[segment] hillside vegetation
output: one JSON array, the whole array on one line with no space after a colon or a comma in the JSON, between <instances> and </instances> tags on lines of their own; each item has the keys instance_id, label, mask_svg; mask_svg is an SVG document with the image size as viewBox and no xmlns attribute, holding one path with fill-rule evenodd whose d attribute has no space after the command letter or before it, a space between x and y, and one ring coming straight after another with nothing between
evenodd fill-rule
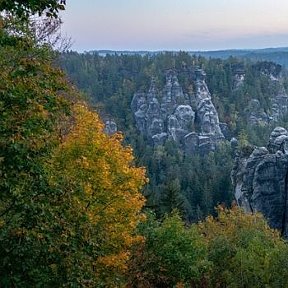
<instances>
[{"instance_id":1,"label":"hillside vegetation","mask_svg":"<svg viewBox=\"0 0 288 288\"><path fill-rule=\"evenodd\" d=\"M144 207L145 199L141 191L148 180L145 175L145 169L136 167L134 162L145 163L144 158L134 159L131 147L123 145L121 133L109 136L103 132L104 126L95 110L84 101L77 89L68 82L65 75L56 67L55 54L47 43L40 45L30 27L27 16L48 10L48 16L57 16L57 1L42 1L1 1L1 9L12 13L0 17L0 231L0 287L188 287L287 287L287 271L288 247L276 231L270 229L261 215L246 215L236 207L229 210L219 205L214 217L210 216L197 224L188 225L187 216L182 208L182 190L183 181L164 184L165 196L155 210L157 214ZM165 159L169 167L172 160L180 165L190 165L189 159L170 144L166 147L156 150L150 149L161 169ZM205 160L194 158L190 162L200 166L208 160L207 171L214 168L213 161L218 158L223 161L226 149L210 155ZM187 185L194 185L193 181L204 179L193 170L187 177ZM97 87L103 90L103 99L111 97L104 82ZM203 207L199 208L197 217L192 213L191 219L200 219L206 205L203 198ZM151 176L151 184L144 189L146 195L157 181ZM211 180L215 185L204 189L214 189L220 174ZM130 87L123 84L123 94ZM139 138L133 144L141 147ZM154 202L148 197L147 206Z\"/></svg>"},{"instance_id":2,"label":"hillside vegetation","mask_svg":"<svg viewBox=\"0 0 288 288\"><path fill-rule=\"evenodd\" d=\"M252 125L249 116L253 109L252 104L254 100L259 101L262 111L268 114L272 112L272 103L279 90L278 86L271 81L268 75L264 75L262 71L267 66L273 73L281 71L283 85L287 88L287 79L285 70L279 65L269 62L250 62L231 57L227 60L215 59L208 60L203 57L191 56L186 52L172 53L160 53L152 56L148 55L112 55L108 54L104 57L92 52L81 54L74 52L61 53L59 61L73 83L88 95L89 101L105 121L111 119L115 121L119 130L125 134L125 143L132 145L138 163L146 167L150 181L144 192L148 200L146 206L154 209L159 217L175 208L180 209L184 219L194 222L214 212L214 207L220 203L231 204L233 197L230 175L233 165L233 152L228 141L233 137L237 137L240 145L246 145L249 141L253 145L264 146L273 128L279 125L285 125L285 118L267 123L259 121L258 125ZM131 102L135 92L148 92L152 77L155 81L156 89L161 90L165 83L165 74L171 70L175 72L185 93L192 97L195 89L192 79L194 67L200 67L207 73L206 82L212 96L212 101L218 113L220 121L227 124L228 129L227 142L223 142L216 151L201 157L197 155L187 155L178 147L174 141L166 141L165 145L153 148L146 136L138 132L131 108ZM235 89L235 73L239 70L245 72L245 80L239 88Z\"/></svg>"}]
</instances>

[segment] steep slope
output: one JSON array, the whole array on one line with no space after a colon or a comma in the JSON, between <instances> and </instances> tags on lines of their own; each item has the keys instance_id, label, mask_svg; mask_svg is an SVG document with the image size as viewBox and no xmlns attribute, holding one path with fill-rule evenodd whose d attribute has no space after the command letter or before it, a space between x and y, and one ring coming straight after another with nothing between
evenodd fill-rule
<instances>
[{"instance_id":1,"label":"steep slope","mask_svg":"<svg viewBox=\"0 0 288 288\"><path fill-rule=\"evenodd\" d=\"M235 190L235 197L239 206L243 207L246 212L261 212L268 221L271 227L280 230L284 237L288 238L288 149L288 134L287 130L281 127L276 127L271 133L267 147L257 147L245 154L242 149L238 154L232 174Z\"/></svg>"}]
</instances>

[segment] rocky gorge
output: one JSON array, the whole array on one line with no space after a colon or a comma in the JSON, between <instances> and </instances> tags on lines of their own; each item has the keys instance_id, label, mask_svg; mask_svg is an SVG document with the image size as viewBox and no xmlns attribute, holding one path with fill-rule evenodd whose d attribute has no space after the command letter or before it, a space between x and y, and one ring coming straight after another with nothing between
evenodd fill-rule
<instances>
[{"instance_id":1,"label":"rocky gorge","mask_svg":"<svg viewBox=\"0 0 288 288\"><path fill-rule=\"evenodd\" d=\"M281 66L270 62L247 62L232 58L225 60L196 58L183 53L177 54L167 53L151 57L118 55L103 57L95 54L78 56L73 54L65 55L65 65L76 83L91 96L93 104L103 120L106 134L110 135L117 131L122 131L127 145L131 145L137 158L139 165L147 167L148 184L146 190L148 206L156 210L160 216L178 207L188 222L196 222L215 212L214 207L221 203L229 206L233 200L233 189L230 179L230 173L233 166L233 150L237 143L236 136L241 147L242 136L259 147L249 146L238 150L232 177L237 201L247 212L261 211L273 227L281 230L283 235L287 235L286 218L286 148L282 142L286 132L280 128L272 133L269 146L265 144L271 131L278 126L285 127L285 119L288 110L287 91L288 86L287 73Z\"/></svg>"},{"instance_id":2,"label":"rocky gorge","mask_svg":"<svg viewBox=\"0 0 288 288\"><path fill-rule=\"evenodd\" d=\"M205 79L206 75L203 69L195 69L192 77L194 90L192 94L185 93L179 82L175 71L169 70L166 74L166 82L164 87L158 91L153 78L148 93L135 93L131 105L138 131L148 139L154 146L163 145L166 140L172 140L187 153L204 155L215 150L218 144L230 138L224 136L227 132L227 125L221 123ZM248 146L236 153L235 163L231 176L234 187L236 203L248 213L261 212L267 220L271 227L279 230L284 237L288 237L288 131L281 127L276 127L272 132L266 147L258 147ZM247 120L250 125L266 125L275 123L287 114L288 106L288 97L282 82L281 69L277 65L257 66L262 76L267 78L267 82L275 92L271 97L271 109L265 111L261 102L257 99L251 99L247 106ZM236 67L233 76L233 91L239 90L244 85L245 77L245 71L240 67ZM237 140L233 137L230 142L232 148L238 147Z\"/></svg>"}]
</instances>

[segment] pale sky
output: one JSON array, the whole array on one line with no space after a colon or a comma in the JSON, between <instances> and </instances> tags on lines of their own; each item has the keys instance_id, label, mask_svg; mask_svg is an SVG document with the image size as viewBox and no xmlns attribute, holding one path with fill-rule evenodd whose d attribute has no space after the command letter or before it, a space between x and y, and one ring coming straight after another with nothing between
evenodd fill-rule
<instances>
[{"instance_id":1,"label":"pale sky","mask_svg":"<svg viewBox=\"0 0 288 288\"><path fill-rule=\"evenodd\" d=\"M72 38L73 43L72 50L83 51L106 49L115 50L218 50L222 49L280 47L288 46L288 0L67 0L66 12L61 13L64 24L62 29L63 33Z\"/></svg>"}]
</instances>

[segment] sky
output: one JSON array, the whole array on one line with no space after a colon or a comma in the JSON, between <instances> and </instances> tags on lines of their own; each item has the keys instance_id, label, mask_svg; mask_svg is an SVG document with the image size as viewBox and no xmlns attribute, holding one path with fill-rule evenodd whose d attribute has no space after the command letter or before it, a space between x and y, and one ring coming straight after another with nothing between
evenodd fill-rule
<instances>
[{"instance_id":1,"label":"sky","mask_svg":"<svg viewBox=\"0 0 288 288\"><path fill-rule=\"evenodd\" d=\"M283 0L67 0L66 11L61 13L63 23L62 32L64 36L71 37L73 45L71 49L81 52L85 51L106 49L111 50L147 50L151 51L164 50L179 50L186 51L259 48L274 47L288 47L288 0Z\"/></svg>"}]
</instances>

